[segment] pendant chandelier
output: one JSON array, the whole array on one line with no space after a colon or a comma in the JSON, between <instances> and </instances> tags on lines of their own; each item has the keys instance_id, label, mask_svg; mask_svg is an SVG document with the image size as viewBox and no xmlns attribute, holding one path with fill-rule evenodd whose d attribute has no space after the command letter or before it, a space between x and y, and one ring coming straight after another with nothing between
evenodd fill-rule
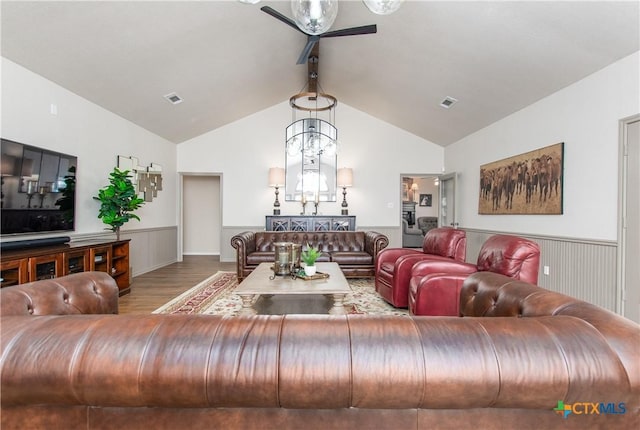
<instances>
[{"instance_id":1,"label":"pendant chandelier","mask_svg":"<svg viewBox=\"0 0 640 430\"><path fill-rule=\"evenodd\" d=\"M286 151L289 156L294 156L301 152L305 158L314 158L324 154L331 155L336 154L337 138L337 130L335 126L335 108L337 101L336 97L323 93L303 92L290 97L290 105L292 109L292 122L286 129ZM301 102L305 99L313 104L313 107L303 106ZM301 112L303 117L298 119ZM325 114L323 119L320 114Z\"/></svg>"},{"instance_id":2,"label":"pendant chandelier","mask_svg":"<svg viewBox=\"0 0 640 430\"><path fill-rule=\"evenodd\" d=\"M308 63L308 81L302 91L292 96L289 101L292 111L292 119L290 125L286 127L285 136L285 148L287 172L287 182L285 188L285 196L288 200L309 201L336 201L336 181L337 143L338 133L335 123L335 111L337 104L337 98L326 93L322 90L318 82L318 66L319 42L312 50Z\"/></svg>"}]
</instances>

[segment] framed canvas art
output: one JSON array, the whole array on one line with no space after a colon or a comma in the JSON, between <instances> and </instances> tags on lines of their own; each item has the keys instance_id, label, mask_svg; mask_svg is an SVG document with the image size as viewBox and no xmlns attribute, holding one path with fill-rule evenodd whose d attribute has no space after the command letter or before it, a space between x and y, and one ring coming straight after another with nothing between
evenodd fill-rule
<instances>
[{"instance_id":1,"label":"framed canvas art","mask_svg":"<svg viewBox=\"0 0 640 430\"><path fill-rule=\"evenodd\" d=\"M420 194L419 199L419 206L424 207L431 207L432 205L432 194Z\"/></svg>"},{"instance_id":2,"label":"framed canvas art","mask_svg":"<svg viewBox=\"0 0 640 430\"><path fill-rule=\"evenodd\" d=\"M563 177L564 143L560 143L480 166L479 214L546 214L555 215L563 213Z\"/></svg>"}]
</instances>

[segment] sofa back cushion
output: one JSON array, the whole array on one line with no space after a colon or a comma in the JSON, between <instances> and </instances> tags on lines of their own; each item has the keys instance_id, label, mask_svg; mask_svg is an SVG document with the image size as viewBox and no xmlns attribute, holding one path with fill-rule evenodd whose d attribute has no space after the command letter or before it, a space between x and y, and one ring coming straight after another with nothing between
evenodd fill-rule
<instances>
[{"instance_id":1,"label":"sofa back cushion","mask_svg":"<svg viewBox=\"0 0 640 430\"><path fill-rule=\"evenodd\" d=\"M423 243L423 253L430 254L454 259L458 261L465 261L466 255L466 235L465 231L456 229L449 227L442 227L429 230L425 236Z\"/></svg>"},{"instance_id":2,"label":"sofa back cushion","mask_svg":"<svg viewBox=\"0 0 640 430\"><path fill-rule=\"evenodd\" d=\"M290 242L303 245L303 249L308 244L317 248L324 253L329 253L338 251L345 252L349 251L354 252L366 251L365 246L365 231L339 231L317 232L294 232L290 231L282 232L265 231L255 233L256 251L263 252L271 252L275 251L275 242Z\"/></svg>"},{"instance_id":3,"label":"sofa back cushion","mask_svg":"<svg viewBox=\"0 0 640 430\"><path fill-rule=\"evenodd\" d=\"M632 321L610 311L587 302L499 274L488 272L475 272L464 281L460 294L460 314L464 317L519 317L536 319L540 317L570 317L579 318L595 328L617 354L627 370L630 386L640 386L640 326Z\"/></svg>"},{"instance_id":4,"label":"sofa back cushion","mask_svg":"<svg viewBox=\"0 0 640 430\"><path fill-rule=\"evenodd\" d=\"M540 251L538 244L530 240L521 237L509 235L494 235L485 241L478 255L477 264L478 271L488 271L501 274L516 279L536 284L538 279Z\"/></svg>"},{"instance_id":5,"label":"sofa back cushion","mask_svg":"<svg viewBox=\"0 0 640 430\"><path fill-rule=\"evenodd\" d=\"M105 272L84 272L51 279L43 280L11 287L1 288L0 293L0 312L3 316L12 315L59 315L82 314L118 314L118 287L114 279Z\"/></svg>"}]
</instances>

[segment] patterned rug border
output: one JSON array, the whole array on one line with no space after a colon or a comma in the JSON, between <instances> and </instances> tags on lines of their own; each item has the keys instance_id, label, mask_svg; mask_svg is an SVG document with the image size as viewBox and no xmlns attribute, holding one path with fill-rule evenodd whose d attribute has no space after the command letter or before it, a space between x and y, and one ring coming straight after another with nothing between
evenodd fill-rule
<instances>
[{"instance_id":1,"label":"patterned rug border","mask_svg":"<svg viewBox=\"0 0 640 430\"><path fill-rule=\"evenodd\" d=\"M152 312L155 314L202 314L236 316L241 308L240 297L232 293L238 284L235 272L219 271ZM353 292L345 297L345 307L348 314L368 314L408 316L408 311L404 309L397 309L385 302L375 291L372 284L372 279L365 278L347 279Z\"/></svg>"},{"instance_id":2,"label":"patterned rug border","mask_svg":"<svg viewBox=\"0 0 640 430\"><path fill-rule=\"evenodd\" d=\"M198 314L208 307L225 293L235 288L238 284L235 272L219 271L152 312L154 314Z\"/></svg>"}]
</instances>

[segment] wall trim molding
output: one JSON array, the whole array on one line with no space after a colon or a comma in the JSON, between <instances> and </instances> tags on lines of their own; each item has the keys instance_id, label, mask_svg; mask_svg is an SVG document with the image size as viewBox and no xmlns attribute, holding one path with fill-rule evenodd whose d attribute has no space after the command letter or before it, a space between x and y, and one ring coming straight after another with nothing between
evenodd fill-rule
<instances>
[{"instance_id":1,"label":"wall trim molding","mask_svg":"<svg viewBox=\"0 0 640 430\"><path fill-rule=\"evenodd\" d=\"M464 229L467 234L467 262L475 264L480 250L485 241L494 234L509 234L522 237L536 242L540 248L540 263L538 279L538 286L570 296L602 307L615 312L617 307L617 278L616 273L618 244L614 241L586 239L522 233L504 232L479 229ZM546 275L544 270L545 266L549 269Z\"/></svg>"},{"instance_id":2,"label":"wall trim molding","mask_svg":"<svg viewBox=\"0 0 640 430\"><path fill-rule=\"evenodd\" d=\"M519 236L532 239L551 240L572 243L587 244L605 246L617 247L618 243L614 240L605 240L591 239L557 236L534 234L529 233L509 232L493 230L478 229L462 227L459 229L469 232L485 234L505 234Z\"/></svg>"}]
</instances>

